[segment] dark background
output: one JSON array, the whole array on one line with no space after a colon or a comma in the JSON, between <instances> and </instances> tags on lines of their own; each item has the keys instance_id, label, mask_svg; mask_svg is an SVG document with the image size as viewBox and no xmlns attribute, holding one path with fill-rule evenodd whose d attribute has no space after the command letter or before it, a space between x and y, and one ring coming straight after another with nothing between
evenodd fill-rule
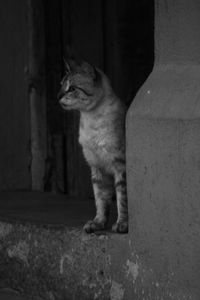
<instances>
[{"instance_id":1,"label":"dark background","mask_svg":"<svg viewBox=\"0 0 200 300\"><path fill-rule=\"evenodd\" d=\"M1 137L0 148L0 166L1 170L0 179L0 190L30 190L34 188L32 182L37 175L42 177L41 190L65 193L76 198L87 199L92 196L89 169L84 160L77 140L79 115L75 112L64 113L58 104L56 97L64 71L63 64L63 57L67 57L69 52L80 55L86 60L102 69L110 78L116 94L129 106L139 88L152 70L154 57L153 38L154 5L153 0L56 0L26 0L17 1L8 0L0 5L0 23L2 44L0 48L0 62L1 66L0 85L0 99L1 103L0 118ZM37 148L34 153L33 128L36 124L38 128L39 149L45 154L43 158L44 170L40 171L40 167L36 167L34 173L32 166ZM33 115L30 99L31 91L35 89L37 93L36 108ZM41 114L41 108L45 113Z\"/></svg>"}]
</instances>

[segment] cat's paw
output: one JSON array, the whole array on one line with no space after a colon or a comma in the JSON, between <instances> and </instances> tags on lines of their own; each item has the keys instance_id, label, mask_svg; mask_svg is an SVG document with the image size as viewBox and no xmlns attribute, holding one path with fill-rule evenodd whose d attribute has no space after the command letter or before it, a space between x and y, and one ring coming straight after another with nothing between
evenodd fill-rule
<instances>
[{"instance_id":1,"label":"cat's paw","mask_svg":"<svg viewBox=\"0 0 200 300\"><path fill-rule=\"evenodd\" d=\"M104 230L106 228L106 224L102 222L103 223L97 222L93 221L95 220L90 220L84 225L83 230L87 233L92 233L96 231Z\"/></svg>"},{"instance_id":2,"label":"cat's paw","mask_svg":"<svg viewBox=\"0 0 200 300\"><path fill-rule=\"evenodd\" d=\"M119 221L121 222L116 222L112 227L112 231L116 232L117 233L128 233L128 222L126 221Z\"/></svg>"}]
</instances>

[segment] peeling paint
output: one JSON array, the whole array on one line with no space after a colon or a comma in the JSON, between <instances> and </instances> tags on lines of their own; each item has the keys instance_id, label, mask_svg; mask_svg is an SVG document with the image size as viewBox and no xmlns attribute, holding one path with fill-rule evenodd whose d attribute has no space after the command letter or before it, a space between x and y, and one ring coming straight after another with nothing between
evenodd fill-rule
<instances>
[{"instance_id":1,"label":"peeling paint","mask_svg":"<svg viewBox=\"0 0 200 300\"><path fill-rule=\"evenodd\" d=\"M20 260L24 262L24 263L28 265L28 260L29 248L28 244L24 241L20 241L18 244L13 246L7 250L8 255L10 258L15 257Z\"/></svg>"},{"instance_id":2,"label":"peeling paint","mask_svg":"<svg viewBox=\"0 0 200 300\"><path fill-rule=\"evenodd\" d=\"M81 240L82 242L86 242L90 240L94 237L94 234L88 234L83 231L81 236Z\"/></svg>"},{"instance_id":3,"label":"peeling paint","mask_svg":"<svg viewBox=\"0 0 200 300\"><path fill-rule=\"evenodd\" d=\"M124 292L125 290L122 285L123 284L120 284L116 282L113 279L110 291L110 299L113 300L122 300L124 296Z\"/></svg>"},{"instance_id":4,"label":"peeling paint","mask_svg":"<svg viewBox=\"0 0 200 300\"><path fill-rule=\"evenodd\" d=\"M37 245L39 245L37 240L34 241L34 246L37 247L39 246Z\"/></svg>"},{"instance_id":5,"label":"peeling paint","mask_svg":"<svg viewBox=\"0 0 200 300\"><path fill-rule=\"evenodd\" d=\"M97 284L92 282L89 281L91 281L89 277L85 275L84 276L84 277L82 281L82 285L85 286L90 287L88 288L92 289L97 287Z\"/></svg>"},{"instance_id":6,"label":"peeling paint","mask_svg":"<svg viewBox=\"0 0 200 300\"><path fill-rule=\"evenodd\" d=\"M90 289L95 288L96 288L97 285L94 283L90 283L88 286Z\"/></svg>"},{"instance_id":7,"label":"peeling paint","mask_svg":"<svg viewBox=\"0 0 200 300\"><path fill-rule=\"evenodd\" d=\"M1 223L0 224L0 238L3 238L9 234L12 230L13 226L11 224Z\"/></svg>"},{"instance_id":8,"label":"peeling paint","mask_svg":"<svg viewBox=\"0 0 200 300\"><path fill-rule=\"evenodd\" d=\"M55 298L52 292L48 292L48 294L49 300L55 300Z\"/></svg>"},{"instance_id":9,"label":"peeling paint","mask_svg":"<svg viewBox=\"0 0 200 300\"><path fill-rule=\"evenodd\" d=\"M110 265L111 265L111 255L109 253L106 258L107 264Z\"/></svg>"},{"instance_id":10,"label":"peeling paint","mask_svg":"<svg viewBox=\"0 0 200 300\"><path fill-rule=\"evenodd\" d=\"M60 274L63 274L64 272L64 263L67 258L68 263L72 265L74 262L74 261L73 257L67 254L65 254L61 257L60 262Z\"/></svg>"},{"instance_id":11,"label":"peeling paint","mask_svg":"<svg viewBox=\"0 0 200 300\"><path fill-rule=\"evenodd\" d=\"M106 234L102 235L99 236L99 240L107 240L109 238L105 235Z\"/></svg>"},{"instance_id":12,"label":"peeling paint","mask_svg":"<svg viewBox=\"0 0 200 300\"><path fill-rule=\"evenodd\" d=\"M94 300L99 299L100 299L100 297L102 293L102 291L100 289L97 293L96 291L94 295Z\"/></svg>"},{"instance_id":13,"label":"peeling paint","mask_svg":"<svg viewBox=\"0 0 200 300\"><path fill-rule=\"evenodd\" d=\"M133 284L134 284L139 274L139 266L137 262L135 263L129 260L127 260L126 265L128 268L126 272L127 274L127 278L130 274L132 276L133 280Z\"/></svg>"},{"instance_id":14,"label":"peeling paint","mask_svg":"<svg viewBox=\"0 0 200 300\"><path fill-rule=\"evenodd\" d=\"M96 270L95 273L97 282L102 289L104 289L106 286L111 284L111 280L110 277L106 278L104 274L104 271L103 270ZM103 273L101 272L103 271Z\"/></svg>"}]
</instances>

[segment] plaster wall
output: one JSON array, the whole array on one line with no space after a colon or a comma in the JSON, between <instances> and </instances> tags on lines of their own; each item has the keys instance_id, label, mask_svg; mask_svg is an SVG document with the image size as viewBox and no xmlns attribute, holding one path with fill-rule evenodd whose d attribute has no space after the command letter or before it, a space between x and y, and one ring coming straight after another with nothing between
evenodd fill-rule
<instances>
[{"instance_id":1,"label":"plaster wall","mask_svg":"<svg viewBox=\"0 0 200 300\"><path fill-rule=\"evenodd\" d=\"M138 93L129 110L127 117L127 167L130 226L130 234L134 242L135 249L142 261L148 268L153 270L160 282L161 292L160 296L164 299L200 299L199 283L200 249L200 215L199 194L200 170L199 166L200 156L200 88L199 84L200 72L199 62L200 58L200 7L199 2L195 0L161 1L155 0L155 63L153 71ZM148 291L148 281L152 282L150 278L143 286L144 290Z\"/></svg>"}]
</instances>

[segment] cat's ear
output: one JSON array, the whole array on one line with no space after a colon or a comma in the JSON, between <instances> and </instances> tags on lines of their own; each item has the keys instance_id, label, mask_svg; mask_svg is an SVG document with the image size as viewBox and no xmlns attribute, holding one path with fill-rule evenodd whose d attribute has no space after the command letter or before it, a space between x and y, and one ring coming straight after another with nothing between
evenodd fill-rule
<instances>
[{"instance_id":1,"label":"cat's ear","mask_svg":"<svg viewBox=\"0 0 200 300\"><path fill-rule=\"evenodd\" d=\"M71 68L69 63L65 58L64 56L63 59L66 73L70 73L71 72Z\"/></svg>"},{"instance_id":2,"label":"cat's ear","mask_svg":"<svg viewBox=\"0 0 200 300\"><path fill-rule=\"evenodd\" d=\"M95 79L96 74L95 73L95 67L94 67L85 61L83 61L81 65L81 68L84 73L88 75L94 79Z\"/></svg>"},{"instance_id":3,"label":"cat's ear","mask_svg":"<svg viewBox=\"0 0 200 300\"><path fill-rule=\"evenodd\" d=\"M100 83L102 79L102 75L100 70L96 67L94 67L94 72L95 74L94 81L97 85L98 84Z\"/></svg>"},{"instance_id":4,"label":"cat's ear","mask_svg":"<svg viewBox=\"0 0 200 300\"><path fill-rule=\"evenodd\" d=\"M72 73L77 71L78 66L75 60L70 58L71 59L67 59L67 60L64 58L65 69L66 73Z\"/></svg>"}]
</instances>

